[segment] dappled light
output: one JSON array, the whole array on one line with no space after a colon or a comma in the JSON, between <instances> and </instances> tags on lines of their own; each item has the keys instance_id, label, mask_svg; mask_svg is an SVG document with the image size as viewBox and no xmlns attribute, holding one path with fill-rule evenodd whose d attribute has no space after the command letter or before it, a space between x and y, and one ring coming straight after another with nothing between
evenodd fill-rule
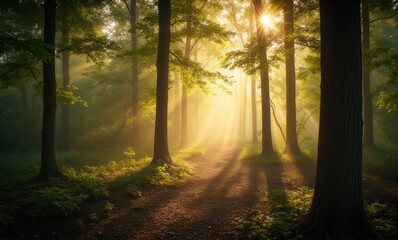
<instances>
[{"instance_id":1,"label":"dappled light","mask_svg":"<svg viewBox=\"0 0 398 240\"><path fill-rule=\"evenodd\" d=\"M134 239L139 240L204 239L236 240L240 239L313 240L327 239L344 240L398 240L398 93L398 9L396 0L335 1L331 0L285 1L132 0L114 1L43 0L39 1L0 1L0 239Z\"/></svg>"}]
</instances>

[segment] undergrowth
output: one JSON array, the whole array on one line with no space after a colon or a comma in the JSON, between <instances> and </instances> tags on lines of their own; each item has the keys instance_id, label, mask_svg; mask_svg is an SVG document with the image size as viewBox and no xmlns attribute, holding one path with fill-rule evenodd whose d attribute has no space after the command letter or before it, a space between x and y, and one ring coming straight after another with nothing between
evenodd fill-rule
<instances>
[{"instance_id":1,"label":"undergrowth","mask_svg":"<svg viewBox=\"0 0 398 240\"><path fill-rule=\"evenodd\" d=\"M14 224L13 211L5 211L11 205L6 202L11 203L18 199L15 208L26 208L33 221L41 221L50 218L58 217L67 218L73 216L78 216L77 212L86 201L98 201L103 202L103 209L99 209L103 216L110 215L116 206L110 201L113 193L118 189L123 191L128 196L135 198L139 198L144 190L149 187L167 185L173 185L182 182L184 178L190 174L192 167L184 160L195 154L202 154L191 150L185 150L178 152L173 159L174 165L170 167L165 165L151 165L151 160L148 156L140 159L135 159L135 154L132 148L127 148L124 152L124 159L107 161L101 160L96 164L91 159L86 162L89 164L84 164L84 160L77 161L81 156L78 152L74 151L72 153L64 154L72 164L68 165L62 164L62 170L67 176L69 180L63 181L52 179L44 183L29 183L14 185L10 184L8 188L13 190L13 193L7 195L6 198L1 199L0 206L0 232L3 233ZM90 221L98 221L98 214L95 212L83 217L81 216L74 221L79 229L83 228L86 224L83 219Z\"/></svg>"},{"instance_id":2,"label":"undergrowth","mask_svg":"<svg viewBox=\"0 0 398 240\"><path fill-rule=\"evenodd\" d=\"M269 205L267 210L263 211L254 210L246 212L244 218L236 218L233 222L234 227L245 235L247 239L294 239L294 232L300 221L309 210L312 200L313 190L304 186L291 190L273 190L268 193ZM398 234L396 213L393 208L386 204L382 204L378 202L373 202L366 205L366 209L370 222L378 234L385 240L390 240L397 239Z\"/></svg>"}]
</instances>

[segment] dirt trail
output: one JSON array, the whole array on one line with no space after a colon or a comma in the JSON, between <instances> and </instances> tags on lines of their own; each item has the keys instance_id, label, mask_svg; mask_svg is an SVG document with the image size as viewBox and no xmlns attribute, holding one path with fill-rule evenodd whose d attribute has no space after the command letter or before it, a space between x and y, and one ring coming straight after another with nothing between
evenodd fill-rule
<instances>
[{"instance_id":1,"label":"dirt trail","mask_svg":"<svg viewBox=\"0 0 398 240\"><path fill-rule=\"evenodd\" d=\"M92 227L81 235L79 239L143 239L147 240L154 239L238 239L242 237L233 229L231 222L237 217L242 217L248 209L260 209L267 205L264 192L269 189L283 189L282 176L300 174L308 185L312 186L315 175L315 166L311 164L277 164L265 166L243 163L238 157L242 149L237 146L219 146L207 150L206 154L189 160L194 169L193 173L184 183L177 186L154 189L125 207L119 207L115 214Z\"/></svg>"},{"instance_id":2,"label":"dirt trail","mask_svg":"<svg viewBox=\"0 0 398 240\"><path fill-rule=\"evenodd\" d=\"M183 184L162 189L155 189L139 199L133 201L132 207L117 215L105 220L85 233L81 238L86 239L237 239L240 235L231 228L231 221L235 218L243 215L246 210L256 207L260 203L259 192L265 189L265 176L259 168L249 168L238 159L241 149L235 146L228 146L209 149L205 155L188 160L194 168L193 174Z\"/></svg>"}]
</instances>

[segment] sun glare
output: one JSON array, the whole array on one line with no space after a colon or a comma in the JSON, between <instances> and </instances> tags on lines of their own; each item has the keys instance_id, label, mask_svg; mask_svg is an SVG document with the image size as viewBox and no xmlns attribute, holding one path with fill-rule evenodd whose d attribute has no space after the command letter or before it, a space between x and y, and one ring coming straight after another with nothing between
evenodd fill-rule
<instances>
[{"instance_id":1,"label":"sun glare","mask_svg":"<svg viewBox=\"0 0 398 240\"><path fill-rule=\"evenodd\" d=\"M265 27L269 28L273 28L275 27L274 22L270 15L264 14L261 17L261 22Z\"/></svg>"}]
</instances>

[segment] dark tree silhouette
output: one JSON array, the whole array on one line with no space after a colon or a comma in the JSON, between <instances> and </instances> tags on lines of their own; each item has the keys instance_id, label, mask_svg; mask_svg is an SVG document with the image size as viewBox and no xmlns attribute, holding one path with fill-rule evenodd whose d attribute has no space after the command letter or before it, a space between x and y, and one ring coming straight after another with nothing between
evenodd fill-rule
<instances>
[{"instance_id":1,"label":"dark tree silhouette","mask_svg":"<svg viewBox=\"0 0 398 240\"><path fill-rule=\"evenodd\" d=\"M273 153L273 146L271 134L271 118L270 97L269 78L267 56L267 44L264 26L263 26L261 22L261 18L263 11L262 4L261 0L253 0L256 21L257 35L259 48L260 64L261 94L262 118L262 154L268 154Z\"/></svg>"},{"instance_id":2,"label":"dark tree silhouette","mask_svg":"<svg viewBox=\"0 0 398 240\"><path fill-rule=\"evenodd\" d=\"M362 168L362 101L361 74L362 70L361 57L360 0L346 1L320 0L321 24L321 104L316 182L313 200L310 210L306 218L299 227L298 233L309 239L377 239L371 231L365 215L362 196L361 172Z\"/></svg>"},{"instance_id":3,"label":"dark tree silhouette","mask_svg":"<svg viewBox=\"0 0 398 240\"><path fill-rule=\"evenodd\" d=\"M157 75L156 98L156 113L155 128L154 151L152 162L152 164L160 163L173 164L169 153L168 144L167 118L168 112L168 92L169 70L170 33L171 4L169 0L159 0L158 4L159 14L159 34L157 60Z\"/></svg>"},{"instance_id":4,"label":"dark tree silhouette","mask_svg":"<svg viewBox=\"0 0 398 240\"><path fill-rule=\"evenodd\" d=\"M372 97L370 87L370 62L366 62L363 67L363 88L364 122L364 137L363 142L365 147L375 147L374 141L373 128L373 110ZM369 0L362 0L362 25L363 31L362 35L363 43L363 50L368 51L370 47L370 37Z\"/></svg>"},{"instance_id":5,"label":"dark tree silhouette","mask_svg":"<svg viewBox=\"0 0 398 240\"><path fill-rule=\"evenodd\" d=\"M294 34L294 9L293 0L284 0L283 3L284 25L285 45L285 56L286 78L286 141L285 152L293 154L297 154L301 152L298 145L297 137L296 124L296 99L295 66L295 57Z\"/></svg>"},{"instance_id":6,"label":"dark tree silhouette","mask_svg":"<svg viewBox=\"0 0 398 240\"><path fill-rule=\"evenodd\" d=\"M56 26L55 28L56 14L56 4L55 0L45 0L43 5L45 21L44 22L44 42L51 57L43 62L43 120L42 135L41 158L41 166L39 174L35 179L39 181L44 181L51 177L60 178L66 178L60 171L58 167L56 149L56 89L55 66L54 48L55 40L55 34Z\"/></svg>"}]
</instances>

